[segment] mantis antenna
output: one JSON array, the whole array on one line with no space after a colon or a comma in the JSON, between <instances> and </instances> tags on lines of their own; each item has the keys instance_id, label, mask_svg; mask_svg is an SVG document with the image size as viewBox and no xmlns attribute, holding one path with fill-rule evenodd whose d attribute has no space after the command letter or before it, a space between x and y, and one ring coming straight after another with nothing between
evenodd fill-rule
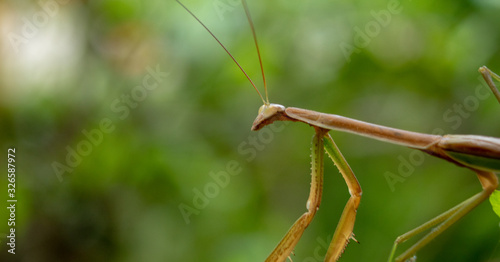
<instances>
[{"instance_id":1,"label":"mantis antenna","mask_svg":"<svg viewBox=\"0 0 500 262\"><path fill-rule=\"evenodd\" d=\"M249 10L246 0L242 0L242 4L243 4L246 15L252 32L255 45L259 60L259 62L263 79L263 83L265 91L266 100L265 104L269 105L269 101L268 96L266 81L264 72L263 65L259 48L255 29L254 26Z\"/></svg>"},{"instance_id":2,"label":"mantis antenna","mask_svg":"<svg viewBox=\"0 0 500 262\"><path fill-rule=\"evenodd\" d=\"M219 44L226 52L231 58L243 73L257 92L261 99L265 105L269 105L269 101L268 99L266 83L264 73L260 52L258 46L256 35L251 17L250 16L247 5L245 0L242 0L243 4L253 35L254 40L257 50L260 65L263 78L264 86L265 89L266 101L256 86L246 72L240 65L230 52L227 49L219 40L208 28L204 23L200 20L183 4L178 0L175 1L180 4L188 13L196 19Z\"/></svg>"}]
</instances>

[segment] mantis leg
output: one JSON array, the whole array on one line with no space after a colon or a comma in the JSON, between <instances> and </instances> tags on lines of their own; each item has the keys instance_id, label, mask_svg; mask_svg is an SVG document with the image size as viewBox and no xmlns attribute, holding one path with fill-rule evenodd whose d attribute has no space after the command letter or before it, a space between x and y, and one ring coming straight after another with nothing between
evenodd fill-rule
<instances>
[{"instance_id":1,"label":"mantis leg","mask_svg":"<svg viewBox=\"0 0 500 262\"><path fill-rule=\"evenodd\" d=\"M345 180L351 196L344 209L327 252L325 259L325 261L332 262L338 260L349 242L350 238L354 239L353 229L355 221L357 209L360 202L362 191L356 177L345 159L329 134L325 134L324 141L326 151L337 167Z\"/></svg>"},{"instance_id":2,"label":"mantis leg","mask_svg":"<svg viewBox=\"0 0 500 262\"><path fill-rule=\"evenodd\" d=\"M398 237L395 242L389 258L389 262L393 260L396 249L399 244L416 235L434 226L434 229L426 235L411 247L397 257L395 261L405 261L415 254L418 250L428 244L432 240L482 202L495 190L498 185L498 180L495 174L491 172L480 171L475 170L482 185L483 189L482 191L447 211L416 228Z\"/></svg>"},{"instance_id":3,"label":"mantis leg","mask_svg":"<svg viewBox=\"0 0 500 262\"><path fill-rule=\"evenodd\" d=\"M496 74L489 69L485 66L479 68L479 71L482 75L488 85L499 102L500 102L500 92L496 86L493 82L492 77L496 79L498 81L500 81L500 76Z\"/></svg>"},{"instance_id":4,"label":"mantis leg","mask_svg":"<svg viewBox=\"0 0 500 262\"><path fill-rule=\"evenodd\" d=\"M266 260L266 262L280 262L285 261L298 242L304 231L310 223L319 207L322 195L323 179L323 164L324 160L323 137L327 130L316 128L315 127L316 133L313 137L312 144L312 163L311 174L312 178L309 197L306 205L307 210L292 226L287 233L269 256Z\"/></svg>"}]
</instances>

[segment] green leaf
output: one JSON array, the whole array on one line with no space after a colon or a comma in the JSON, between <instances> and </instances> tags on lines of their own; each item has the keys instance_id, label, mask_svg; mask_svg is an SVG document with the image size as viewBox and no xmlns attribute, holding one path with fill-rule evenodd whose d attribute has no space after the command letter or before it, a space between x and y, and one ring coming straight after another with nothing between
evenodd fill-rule
<instances>
[{"instance_id":1,"label":"green leaf","mask_svg":"<svg viewBox=\"0 0 500 262\"><path fill-rule=\"evenodd\" d=\"M490 202L492 206L494 212L500 217L500 192L499 190L495 190L490 196Z\"/></svg>"}]
</instances>

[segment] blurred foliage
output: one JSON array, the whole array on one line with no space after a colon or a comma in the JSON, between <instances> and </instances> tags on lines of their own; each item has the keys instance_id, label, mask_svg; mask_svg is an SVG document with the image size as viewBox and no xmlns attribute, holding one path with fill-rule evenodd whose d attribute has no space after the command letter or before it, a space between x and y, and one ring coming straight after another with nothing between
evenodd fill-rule
<instances>
[{"instance_id":1,"label":"blurred foliage","mask_svg":"<svg viewBox=\"0 0 500 262\"><path fill-rule=\"evenodd\" d=\"M249 82L207 32L174 1L105 0L101 1L0 1L1 56L0 63L0 141L3 152L2 165L6 170L7 147L16 147L16 255L8 254L4 236L8 233L8 209L0 208L1 261L263 261L295 220L304 212L309 187L311 127L293 122L279 131L249 131L261 102ZM249 1L262 53L271 102L352 117L370 122L421 132L480 134L498 137L500 106L492 96L479 98L478 88L484 84L476 70L483 65L500 72L500 4L493 0L455 1L351 1ZM471 172L430 157L411 160L413 150L337 132L331 133L362 184L363 195L354 232L361 244L351 243L340 261L385 261L395 238L480 191L480 184ZM500 261L498 217L485 202L418 253L419 261ZM232 0L183 1L217 35L263 91L253 40L240 2ZM323 204L295 250L293 261L321 261L348 196L347 187L331 162L326 162ZM383 174L396 173L404 160L418 162L392 190ZM348 45L360 48L348 57L341 47ZM0 182L3 199L7 199L7 177ZM381 15L396 3L400 12ZM371 35L364 43L359 32Z\"/></svg>"}]
</instances>

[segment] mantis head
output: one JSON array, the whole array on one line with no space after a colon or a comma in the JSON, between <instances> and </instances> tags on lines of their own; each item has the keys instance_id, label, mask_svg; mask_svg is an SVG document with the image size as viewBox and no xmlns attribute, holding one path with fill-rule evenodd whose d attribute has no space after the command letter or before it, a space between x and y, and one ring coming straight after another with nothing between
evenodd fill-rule
<instances>
[{"instance_id":1,"label":"mantis head","mask_svg":"<svg viewBox=\"0 0 500 262\"><path fill-rule=\"evenodd\" d=\"M288 119L285 112L285 108L283 105L275 104L270 104L266 103L260 107L258 113L258 115L254 121L251 129L252 131L256 131L264 127L265 126L270 124L278 120L284 120Z\"/></svg>"}]
</instances>

